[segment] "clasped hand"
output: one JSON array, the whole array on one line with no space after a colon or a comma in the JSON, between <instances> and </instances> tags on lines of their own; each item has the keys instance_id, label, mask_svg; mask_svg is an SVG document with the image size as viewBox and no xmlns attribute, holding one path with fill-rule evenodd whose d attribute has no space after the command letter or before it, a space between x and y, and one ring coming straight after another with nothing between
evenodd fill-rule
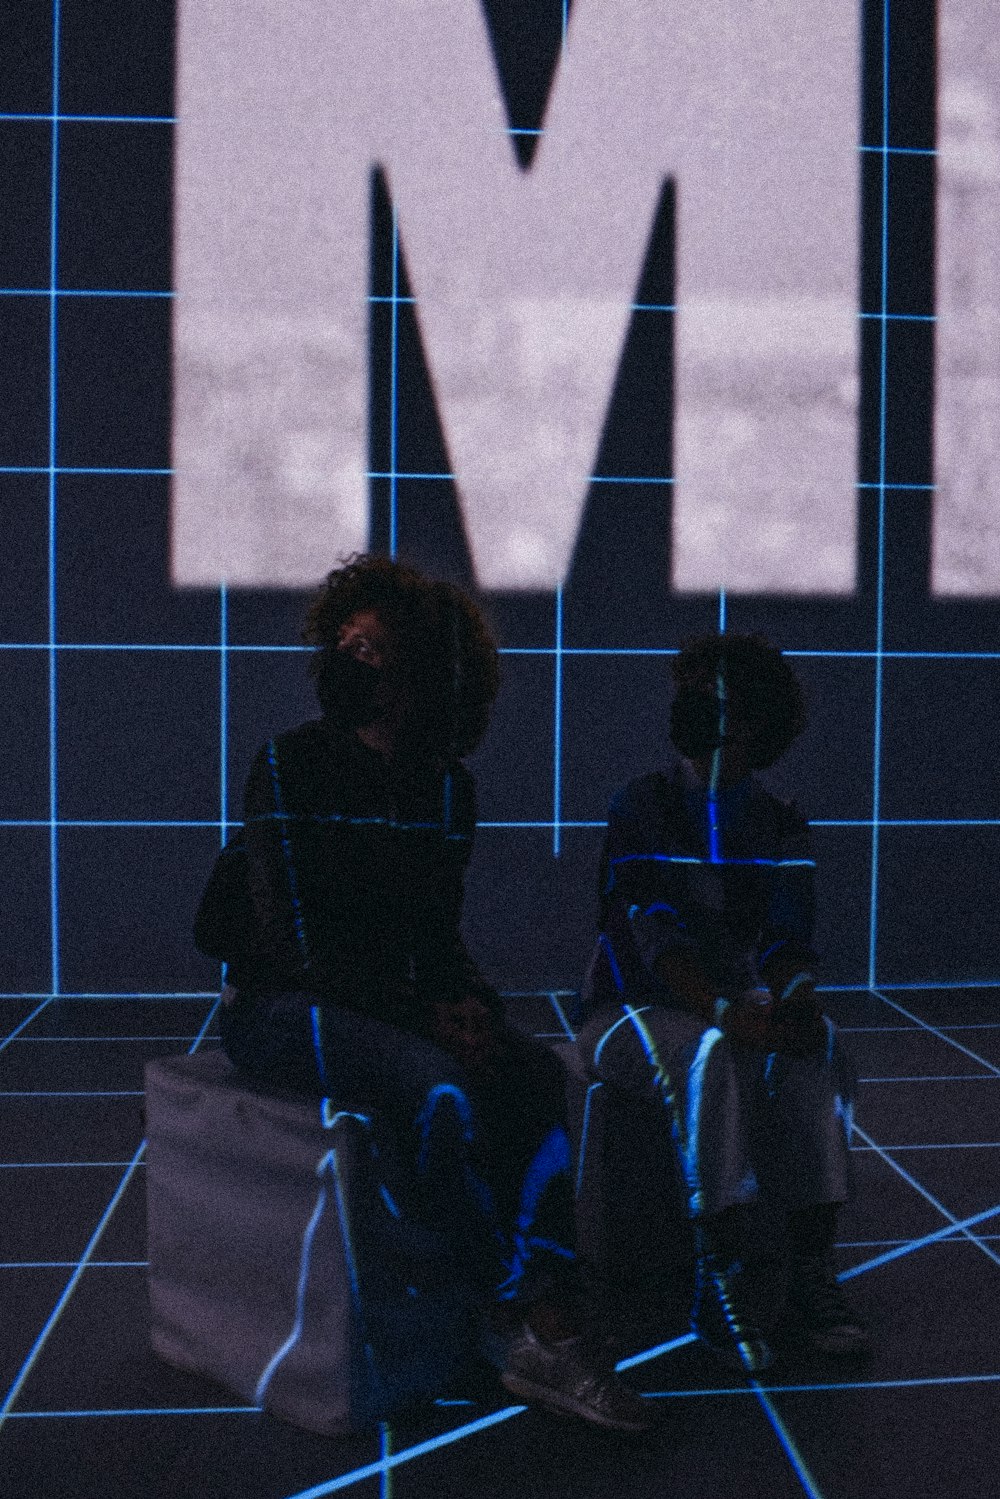
<instances>
[{"instance_id":1,"label":"clasped hand","mask_svg":"<svg viewBox=\"0 0 1000 1499\"><path fill-rule=\"evenodd\" d=\"M806 1056L821 1050L826 1040L826 1025L816 996L814 983L799 986L788 998L761 999L757 990L731 1003L723 1019L722 1028L727 1036L735 1045L793 1056Z\"/></svg>"},{"instance_id":2,"label":"clasped hand","mask_svg":"<svg viewBox=\"0 0 1000 1499\"><path fill-rule=\"evenodd\" d=\"M470 1072L476 1073L485 1070L499 1056L501 1048L502 1028L499 1018L492 1007L474 992L464 992L453 1000L440 1000L434 1003L433 1039Z\"/></svg>"}]
</instances>

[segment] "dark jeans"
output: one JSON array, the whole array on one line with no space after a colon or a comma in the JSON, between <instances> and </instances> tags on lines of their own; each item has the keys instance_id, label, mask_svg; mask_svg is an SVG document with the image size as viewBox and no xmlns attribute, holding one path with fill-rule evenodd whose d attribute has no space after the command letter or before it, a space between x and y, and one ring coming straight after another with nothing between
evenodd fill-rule
<instances>
[{"instance_id":1,"label":"dark jeans","mask_svg":"<svg viewBox=\"0 0 1000 1499\"><path fill-rule=\"evenodd\" d=\"M496 1063L481 1075L471 1076L447 1053L426 1039L365 1015L319 1002L306 992L285 992L241 997L221 1010L222 1044L231 1061L256 1084L328 1096L335 1105L370 1116L385 1185L402 1212L440 1233L457 1270L482 1296L529 1302L543 1297L561 1301L574 1294L575 1280L573 1203L563 1067L547 1046L505 1029Z\"/></svg>"}]
</instances>

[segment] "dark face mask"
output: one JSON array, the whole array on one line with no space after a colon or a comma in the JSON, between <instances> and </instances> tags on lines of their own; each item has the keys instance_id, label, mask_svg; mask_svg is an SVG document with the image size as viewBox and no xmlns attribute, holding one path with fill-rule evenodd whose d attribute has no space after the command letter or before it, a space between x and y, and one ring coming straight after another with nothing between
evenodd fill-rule
<instances>
[{"instance_id":1,"label":"dark face mask","mask_svg":"<svg viewBox=\"0 0 1000 1499\"><path fill-rule=\"evenodd\" d=\"M321 696L323 709L345 727L360 728L372 723L379 715L381 707L376 701L378 689L384 678L383 670L342 650L335 652L325 664Z\"/></svg>"},{"instance_id":2,"label":"dark face mask","mask_svg":"<svg viewBox=\"0 0 1000 1499\"><path fill-rule=\"evenodd\" d=\"M719 747L722 741L720 733L720 707L716 693L683 686L677 693L671 706L670 735L672 742L681 755L689 759L694 759Z\"/></svg>"}]
</instances>

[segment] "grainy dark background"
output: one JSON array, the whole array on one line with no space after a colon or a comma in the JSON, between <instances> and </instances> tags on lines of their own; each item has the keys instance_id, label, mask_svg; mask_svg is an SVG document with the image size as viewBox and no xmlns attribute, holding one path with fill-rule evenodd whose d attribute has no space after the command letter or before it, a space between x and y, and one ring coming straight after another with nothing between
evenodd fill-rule
<instances>
[{"instance_id":1,"label":"grainy dark background","mask_svg":"<svg viewBox=\"0 0 1000 1499\"><path fill-rule=\"evenodd\" d=\"M238 818L243 776L258 742L313 711L298 639L302 594L175 591L168 577L173 12L169 0L61 0L58 76L54 74L52 0L18 0L0 27L0 505L6 521L0 593L0 752L0 947L4 993L210 992L219 977L190 943L190 918L226 818ZM812 704L812 724L780 773L814 821L828 981L880 985L1000 978L994 874L1000 825L994 731L998 605L934 600L928 595L933 339L934 28L932 0L912 0L892 13L888 146L859 150L864 210L859 309L863 316L859 591L845 601L729 597L727 626L762 631L795 655ZM671 314L635 314L560 617L553 596L496 596L486 601L505 648L503 692L477 766L483 820L468 886L467 929L471 947L498 982L516 989L575 985L590 942L600 823L613 788L661 759L666 731L669 658L656 653L719 621L718 596L673 597L668 588L670 487L617 481L670 475ZM485 0L513 129L539 126L562 30L561 0ZM403 478L396 483L399 552L439 575L471 579L450 483ZM398 307L398 470L435 473L447 466L411 306ZM372 469L389 468L390 305L372 303ZM862 148L883 146L883 7L871 5L864 28ZM637 301L671 302L673 190L666 187ZM392 272L391 209L379 178L373 179L373 293L388 295ZM373 544L389 547L389 481L372 486ZM888 172L887 303L882 307L883 171ZM883 384L886 398L884 466L878 431ZM535 137L512 137L526 163Z\"/></svg>"}]
</instances>

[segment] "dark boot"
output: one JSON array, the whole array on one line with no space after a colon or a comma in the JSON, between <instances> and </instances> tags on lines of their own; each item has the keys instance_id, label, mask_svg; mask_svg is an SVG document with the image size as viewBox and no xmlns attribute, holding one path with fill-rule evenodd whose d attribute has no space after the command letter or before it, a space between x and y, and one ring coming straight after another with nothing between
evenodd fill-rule
<instances>
[{"instance_id":1,"label":"dark boot","mask_svg":"<svg viewBox=\"0 0 1000 1499\"><path fill-rule=\"evenodd\" d=\"M871 1348L866 1328L853 1312L837 1280L833 1265L833 1246L835 1241L837 1208L836 1204L817 1204L791 1214L789 1221L790 1260L786 1302L788 1319L793 1335L817 1351L825 1354L855 1356L866 1354Z\"/></svg>"},{"instance_id":2,"label":"dark boot","mask_svg":"<svg viewBox=\"0 0 1000 1499\"><path fill-rule=\"evenodd\" d=\"M773 1354L760 1328L753 1310L741 1253L745 1236L742 1210L733 1208L696 1223L695 1231L697 1256L695 1292L691 1315L691 1326L694 1333L727 1367L750 1374L760 1373L772 1364Z\"/></svg>"}]
</instances>

